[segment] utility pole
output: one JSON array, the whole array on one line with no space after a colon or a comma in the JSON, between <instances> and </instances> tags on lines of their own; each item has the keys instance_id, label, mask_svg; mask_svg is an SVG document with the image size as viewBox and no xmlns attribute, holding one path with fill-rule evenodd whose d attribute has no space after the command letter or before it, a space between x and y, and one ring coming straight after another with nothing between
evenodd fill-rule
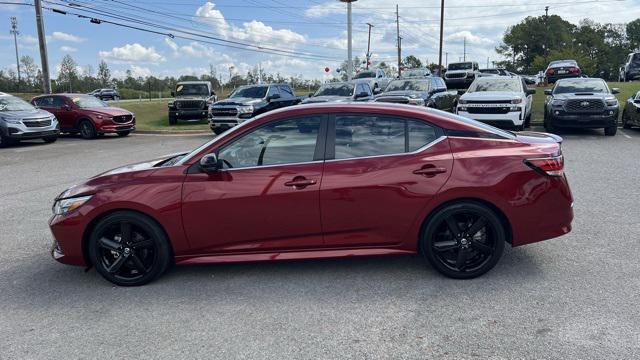
<instances>
[{"instance_id":1,"label":"utility pole","mask_svg":"<svg viewBox=\"0 0 640 360\"><path fill-rule=\"evenodd\" d=\"M445 52L445 66L449 65L448 64L448 52Z\"/></svg>"},{"instance_id":2,"label":"utility pole","mask_svg":"<svg viewBox=\"0 0 640 360\"><path fill-rule=\"evenodd\" d=\"M368 28L368 43L366 57L366 67L367 71L369 68L369 64L371 56L370 48L371 42L371 31L372 27L375 27L372 24L368 23L367 22Z\"/></svg>"},{"instance_id":3,"label":"utility pole","mask_svg":"<svg viewBox=\"0 0 640 360\"><path fill-rule=\"evenodd\" d=\"M464 37L463 40L463 61L466 61L466 37Z\"/></svg>"},{"instance_id":4,"label":"utility pole","mask_svg":"<svg viewBox=\"0 0 640 360\"><path fill-rule=\"evenodd\" d=\"M17 92L20 92L20 81L21 83L20 67L19 56L18 51L17 36L19 33L17 25L17 19L16 17L12 17L10 18L11 22L11 28L10 32L14 37L15 52L16 56L17 74L18 81L17 84Z\"/></svg>"},{"instance_id":5,"label":"utility pole","mask_svg":"<svg viewBox=\"0 0 640 360\"><path fill-rule=\"evenodd\" d=\"M44 21L42 13L42 7L41 0L34 0L37 27L42 70L43 82L43 91L46 95L51 93L51 83L49 71L47 50L45 33L44 26Z\"/></svg>"},{"instance_id":6,"label":"utility pole","mask_svg":"<svg viewBox=\"0 0 640 360\"><path fill-rule=\"evenodd\" d=\"M398 64L398 77L402 76L401 75L401 66L402 62L401 55L401 39L400 35L399 18L399 7L400 6L396 5L396 15L397 35L397 54L398 60L397 58Z\"/></svg>"},{"instance_id":7,"label":"utility pole","mask_svg":"<svg viewBox=\"0 0 640 360\"><path fill-rule=\"evenodd\" d=\"M489 57L487 57L487 63L486 68L489 68Z\"/></svg>"},{"instance_id":8,"label":"utility pole","mask_svg":"<svg viewBox=\"0 0 640 360\"><path fill-rule=\"evenodd\" d=\"M438 75L442 76L442 59L443 43L443 39L444 17L444 6L445 0L441 0L441 11L440 16L441 14L440 25L440 29L439 48L439 52L438 71Z\"/></svg>"},{"instance_id":9,"label":"utility pole","mask_svg":"<svg viewBox=\"0 0 640 360\"><path fill-rule=\"evenodd\" d=\"M548 21L548 14L549 6L545 6L545 29L546 27L545 36L545 42L544 47L545 53L544 51L545 57L545 63L547 60L547 56L549 49L549 39L548 34L549 30Z\"/></svg>"},{"instance_id":10,"label":"utility pole","mask_svg":"<svg viewBox=\"0 0 640 360\"><path fill-rule=\"evenodd\" d=\"M354 68L352 58L352 3L358 0L340 0L338 1L347 3L347 19L348 24L347 28L348 38L348 58L347 73L347 77L348 81L352 81L353 72Z\"/></svg>"}]
</instances>

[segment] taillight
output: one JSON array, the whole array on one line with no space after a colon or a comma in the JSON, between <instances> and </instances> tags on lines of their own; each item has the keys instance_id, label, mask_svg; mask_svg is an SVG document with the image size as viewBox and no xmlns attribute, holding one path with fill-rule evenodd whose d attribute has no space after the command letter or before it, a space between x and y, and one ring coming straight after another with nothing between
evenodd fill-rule
<instances>
[{"instance_id":1,"label":"taillight","mask_svg":"<svg viewBox=\"0 0 640 360\"><path fill-rule=\"evenodd\" d=\"M579 71L580 70L576 67L571 67L567 70L569 70L569 72L574 73L578 73Z\"/></svg>"},{"instance_id":2,"label":"taillight","mask_svg":"<svg viewBox=\"0 0 640 360\"><path fill-rule=\"evenodd\" d=\"M548 69L547 69L546 73L550 75L554 74L554 69L550 68Z\"/></svg>"},{"instance_id":3,"label":"taillight","mask_svg":"<svg viewBox=\"0 0 640 360\"><path fill-rule=\"evenodd\" d=\"M526 164L533 169L541 173L551 176L563 176L564 162L563 155L553 156L555 157L543 158L537 158L524 160Z\"/></svg>"}]
</instances>

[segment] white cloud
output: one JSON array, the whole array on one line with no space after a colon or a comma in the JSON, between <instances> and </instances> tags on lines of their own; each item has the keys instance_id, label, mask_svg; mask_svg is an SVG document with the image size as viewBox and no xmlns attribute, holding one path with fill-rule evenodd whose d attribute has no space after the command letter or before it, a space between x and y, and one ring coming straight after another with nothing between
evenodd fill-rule
<instances>
[{"instance_id":1,"label":"white cloud","mask_svg":"<svg viewBox=\"0 0 640 360\"><path fill-rule=\"evenodd\" d=\"M58 49L60 49L60 51L68 53L73 52L77 52L78 49L73 47L67 46L62 46Z\"/></svg>"},{"instance_id":2,"label":"white cloud","mask_svg":"<svg viewBox=\"0 0 640 360\"><path fill-rule=\"evenodd\" d=\"M56 31L47 37L47 40L51 42L58 41L63 41L76 43L80 43L86 41L86 39L72 34L62 32L58 32Z\"/></svg>"},{"instance_id":3,"label":"white cloud","mask_svg":"<svg viewBox=\"0 0 640 360\"><path fill-rule=\"evenodd\" d=\"M491 39L473 34L469 31L465 30L464 31L460 31L447 36L445 40L454 41L463 41L466 39L467 44L492 44L496 42Z\"/></svg>"},{"instance_id":4,"label":"white cloud","mask_svg":"<svg viewBox=\"0 0 640 360\"><path fill-rule=\"evenodd\" d=\"M137 43L132 44L127 44L121 47L115 47L109 51L99 51L99 56L104 59L111 60L117 63L137 63L156 64L167 61L165 57L157 52L154 47L145 47Z\"/></svg>"},{"instance_id":5,"label":"white cloud","mask_svg":"<svg viewBox=\"0 0 640 360\"><path fill-rule=\"evenodd\" d=\"M180 46L174 41L168 38L165 38L165 42L168 47L173 51L173 57L177 58L186 57L184 56L195 58L210 58L219 57L222 55L217 53L212 47L203 45L203 44L196 42L191 42L187 45Z\"/></svg>"}]
</instances>

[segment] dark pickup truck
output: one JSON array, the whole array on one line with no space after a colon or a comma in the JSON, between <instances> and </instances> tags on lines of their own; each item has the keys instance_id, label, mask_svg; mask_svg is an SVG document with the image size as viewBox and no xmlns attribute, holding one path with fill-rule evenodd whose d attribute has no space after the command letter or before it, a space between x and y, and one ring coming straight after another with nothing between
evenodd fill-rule
<instances>
[{"instance_id":1,"label":"dark pickup truck","mask_svg":"<svg viewBox=\"0 0 640 360\"><path fill-rule=\"evenodd\" d=\"M295 96L291 87L287 84L267 84L263 85L248 85L239 87L231 94L229 98L212 104L209 109L209 121L210 127L215 134L220 134L228 129L256 116L266 112L280 108L299 104L304 98Z\"/></svg>"},{"instance_id":2,"label":"dark pickup truck","mask_svg":"<svg viewBox=\"0 0 640 360\"><path fill-rule=\"evenodd\" d=\"M391 81L382 94L377 95L374 101L378 102L399 103L430 107L445 111L454 112L456 107L458 98L457 91L448 91L443 78L433 76L422 79L417 78L401 79Z\"/></svg>"}]
</instances>

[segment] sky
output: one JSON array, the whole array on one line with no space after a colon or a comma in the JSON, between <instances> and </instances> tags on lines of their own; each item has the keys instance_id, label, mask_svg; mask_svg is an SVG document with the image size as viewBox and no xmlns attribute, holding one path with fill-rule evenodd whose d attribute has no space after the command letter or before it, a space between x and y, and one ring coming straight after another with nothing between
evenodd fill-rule
<instances>
[{"instance_id":1,"label":"sky","mask_svg":"<svg viewBox=\"0 0 640 360\"><path fill-rule=\"evenodd\" d=\"M158 31L163 34L150 33L106 23L93 24L87 19L68 14L64 15L44 9L50 68L55 79L62 58L69 53L83 69L89 66L95 71L101 58L108 63L114 76L123 77L128 69L136 76L157 76L201 75L208 72L211 64L225 82L230 72L244 74L259 64L266 72L316 79L335 74L335 70L347 56L346 5L338 0L218 0L208 1L186 0L94 0L45 0L43 6ZM545 3L540 0L503 0L487 1L447 0L445 10L444 51L449 62L459 61L463 56L463 44L466 38L466 59L477 61L484 67L487 62L501 60L495 50L508 26L518 23L526 17L543 15L545 5L549 4L549 14L556 14L575 24L586 17L601 23L625 23L640 17L640 0L557 0ZM368 23L372 23L371 48L373 64L382 61L396 63L396 22L395 5L399 2L400 33L402 37L403 56L414 55L424 61L437 63L440 13L440 0L357 0L353 5L353 54L363 59L367 50ZM13 38L10 32L10 17L16 16L20 33L18 38L20 55L30 55L40 64L34 8L30 6L0 4L0 27L7 31L0 31L0 69L16 68ZM169 37L169 33L179 35L176 30L188 31L192 35ZM147 22L150 26L130 23L122 18ZM6 0L0 2L33 3L29 0ZM221 46L218 39L226 40L228 46ZM207 38L196 36L203 33Z\"/></svg>"}]
</instances>

